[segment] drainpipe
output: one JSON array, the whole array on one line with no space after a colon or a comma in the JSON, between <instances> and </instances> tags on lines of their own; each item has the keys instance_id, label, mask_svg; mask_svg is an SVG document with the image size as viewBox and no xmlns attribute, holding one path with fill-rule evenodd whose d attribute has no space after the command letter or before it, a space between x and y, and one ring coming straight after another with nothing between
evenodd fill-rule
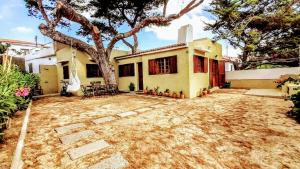
<instances>
[{"instance_id":1,"label":"drainpipe","mask_svg":"<svg viewBox=\"0 0 300 169\"><path fill-rule=\"evenodd\" d=\"M300 44L299 46L299 68L300 66Z\"/></svg>"}]
</instances>

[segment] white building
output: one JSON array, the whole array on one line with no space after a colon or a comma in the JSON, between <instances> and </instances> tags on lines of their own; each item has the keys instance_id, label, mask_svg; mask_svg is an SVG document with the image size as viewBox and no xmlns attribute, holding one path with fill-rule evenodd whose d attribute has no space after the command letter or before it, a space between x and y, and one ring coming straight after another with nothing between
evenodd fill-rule
<instances>
[{"instance_id":1,"label":"white building","mask_svg":"<svg viewBox=\"0 0 300 169\"><path fill-rule=\"evenodd\" d=\"M5 39L0 39L0 43L10 44L8 45L10 45L8 49L8 55L14 57L19 57L23 58L26 55L33 52L39 51L39 50L44 48L48 48L48 46L34 43L35 42L21 41L23 40Z\"/></svg>"},{"instance_id":2,"label":"white building","mask_svg":"<svg viewBox=\"0 0 300 169\"><path fill-rule=\"evenodd\" d=\"M52 47L47 48L43 48L39 50L26 55L25 58L25 69L27 72L34 73L40 73L40 65L56 65L57 63L57 59L55 55L55 51L53 45L50 46Z\"/></svg>"},{"instance_id":3,"label":"white building","mask_svg":"<svg viewBox=\"0 0 300 169\"><path fill-rule=\"evenodd\" d=\"M225 60L225 71L235 71L234 62L238 62L239 64L239 59L237 57L233 57L223 56L223 60Z\"/></svg>"}]
</instances>

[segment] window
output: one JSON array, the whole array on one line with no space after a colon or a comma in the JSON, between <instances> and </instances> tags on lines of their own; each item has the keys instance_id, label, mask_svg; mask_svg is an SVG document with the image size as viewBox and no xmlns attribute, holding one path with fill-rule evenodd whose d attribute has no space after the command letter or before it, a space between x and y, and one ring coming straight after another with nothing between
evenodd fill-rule
<instances>
[{"instance_id":1,"label":"window","mask_svg":"<svg viewBox=\"0 0 300 169\"><path fill-rule=\"evenodd\" d=\"M69 66L63 66L63 78L65 79L69 79Z\"/></svg>"},{"instance_id":2,"label":"window","mask_svg":"<svg viewBox=\"0 0 300 169\"><path fill-rule=\"evenodd\" d=\"M168 74L177 73L177 56L173 56L171 57L159 58L157 59L149 60L149 73L150 75L161 74Z\"/></svg>"},{"instance_id":3,"label":"window","mask_svg":"<svg viewBox=\"0 0 300 169\"><path fill-rule=\"evenodd\" d=\"M133 63L131 64L119 65L119 77L135 76L133 75L135 75L134 70L134 65Z\"/></svg>"},{"instance_id":4,"label":"window","mask_svg":"<svg viewBox=\"0 0 300 169\"><path fill-rule=\"evenodd\" d=\"M28 65L29 69L29 73L33 73L33 67L32 63L29 63Z\"/></svg>"},{"instance_id":5,"label":"window","mask_svg":"<svg viewBox=\"0 0 300 169\"><path fill-rule=\"evenodd\" d=\"M89 78L98 77L102 77L102 74L100 70L98 65L96 64L86 64L87 75L85 75Z\"/></svg>"},{"instance_id":6,"label":"window","mask_svg":"<svg viewBox=\"0 0 300 169\"><path fill-rule=\"evenodd\" d=\"M194 73L206 73L208 72L207 65L207 58L206 58L199 56L194 56Z\"/></svg>"}]
</instances>

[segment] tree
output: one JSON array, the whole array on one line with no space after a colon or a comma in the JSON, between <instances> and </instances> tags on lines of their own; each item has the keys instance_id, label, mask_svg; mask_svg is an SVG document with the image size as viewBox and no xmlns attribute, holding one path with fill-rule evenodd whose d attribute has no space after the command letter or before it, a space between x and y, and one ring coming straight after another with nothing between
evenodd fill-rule
<instances>
[{"instance_id":1,"label":"tree","mask_svg":"<svg viewBox=\"0 0 300 169\"><path fill-rule=\"evenodd\" d=\"M167 25L172 21L179 18L201 4L204 0L192 0L181 10L176 14L165 16L166 7L163 8L163 12L157 12L160 7L167 5L167 0L114 0L110 1L104 0L91 0L87 2L83 0L25 0L30 15L42 19L46 22L39 25L40 32L44 35L49 37L54 40L64 44L71 45L71 41L74 47L86 52L92 57L99 66L106 84L116 84L116 82L113 65L110 62L110 56L114 46L119 40L129 44L125 39L133 36L135 44L134 44L132 49L134 53L137 46L137 41L136 34L142 29L150 25L162 26ZM82 27L77 31L78 35L83 35L93 41L95 48L87 43L77 38L69 36L56 30L57 27L69 27L71 22L79 23ZM124 32L119 32L118 28L122 25L127 25L130 29ZM91 13L91 20L80 13ZM106 49L104 46L104 42L108 42Z\"/></svg>"},{"instance_id":2,"label":"tree","mask_svg":"<svg viewBox=\"0 0 300 169\"><path fill-rule=\"evenodd\" d=\"M9 44L6 44L0 43L0 54L1 54L5 53L9 46Z\"/></svg>"},{"instance_id":3,"label":"tree","mask_svg":"<svg viewBox=\"0 0 300 169\"><path fill-rule=\"evenodd\" d=\"M283 58L298 56L298 47L300 43L300 5L299 0L246 0L242 1L234 0L213 0L210 5L212 7L206 11L210 12L216 18L216 22L207 25L206 29L211 31L216 34L215 39L227 39L232 46L243 49L243 52L241 58L244 63L247 62L247 58L250 56L258 56L263 57L265 56Z\"/></svg>"}]
</instances>

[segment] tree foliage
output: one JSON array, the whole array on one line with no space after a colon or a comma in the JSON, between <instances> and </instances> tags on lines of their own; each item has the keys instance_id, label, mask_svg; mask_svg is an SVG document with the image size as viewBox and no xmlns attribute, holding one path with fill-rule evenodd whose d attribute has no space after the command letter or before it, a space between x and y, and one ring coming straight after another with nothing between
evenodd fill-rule
<instances>
[{"instance_id":1,"label":"tree foliage","mask_svg":"<svg viewBox=\"0 0 300 169\"><path fill-rule=\"evenodd\" d=\"M210 5L212 6L206 11L210 12L216 19L216 22L207 25L206 29L211 31L217 35L215 39L226 39L235 47L243 49L242 60L246 61L249 56L265 57L266 56L284 58L297 57L298 53L298 47L300 44L300 5L299 0L245 0L241 1L237 0L213 0Z\"/></svg>"},{"instance_id":2,"label":"tree foliage","mask_svg":"<svg viewBox=\"0 0 300 169\"><path fill-rule=\"evenodd\" d=\"M0 43L0 54L1 54L5 53L9 46L9 44L6 44Z\"/></svg>"}]
</instances>

